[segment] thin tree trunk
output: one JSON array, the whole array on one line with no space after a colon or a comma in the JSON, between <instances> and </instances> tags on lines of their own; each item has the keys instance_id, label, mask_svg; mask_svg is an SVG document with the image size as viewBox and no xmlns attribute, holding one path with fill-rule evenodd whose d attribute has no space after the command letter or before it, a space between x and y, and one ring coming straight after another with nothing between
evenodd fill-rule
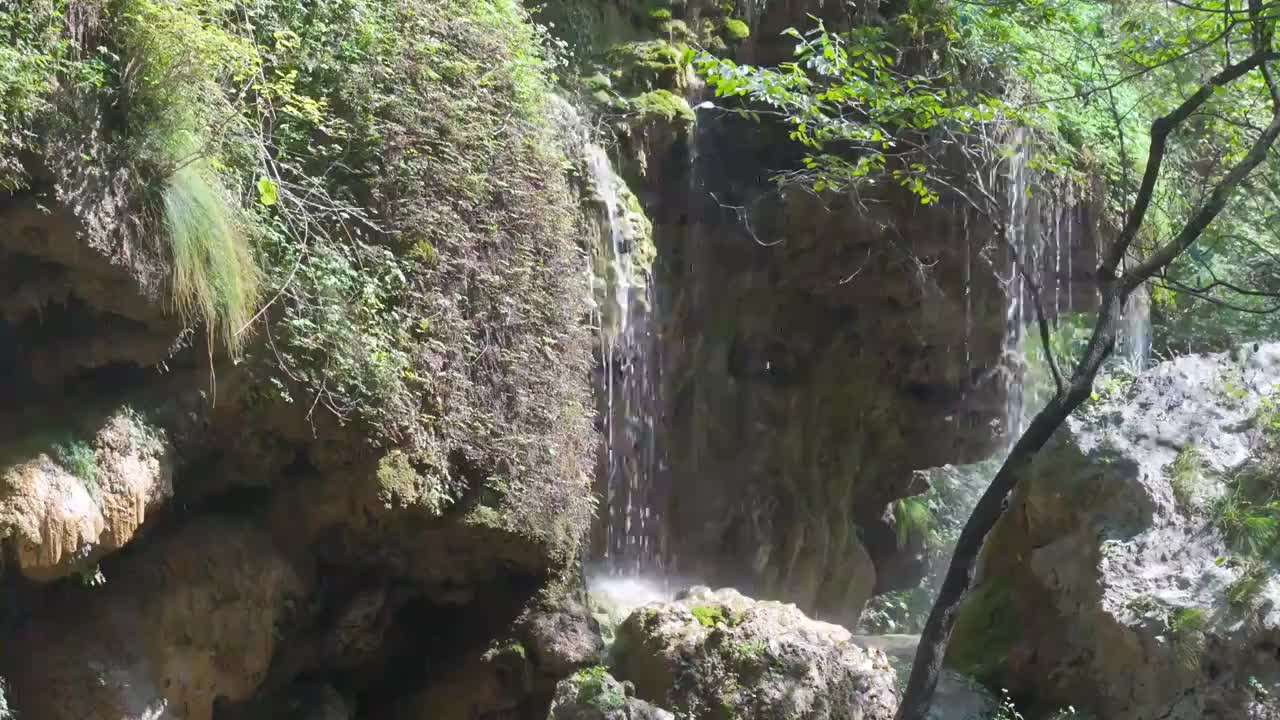
<instances>
[{"instance_id":1,"label":"thin tree trunk","mask_svg":"<svg viewBox=\"0 0 1280 720\"><path fill-rule=\"evenodd\" d=\"M1037 414L1017 441L991 483L976 504L957 541L947 573L922 634L908 684L897 720L926 720L961 602L971 583L976 562L986 537L1005 511L1006 499L1036 455L1071 413L1091 394L1093 382L1104 361L1112 354L1125 300L1120 283L1112 282L1104 290L1104 299L1090 344L1082 361L1065 392L1057 395Z\"/></svg>"}]
</instances>

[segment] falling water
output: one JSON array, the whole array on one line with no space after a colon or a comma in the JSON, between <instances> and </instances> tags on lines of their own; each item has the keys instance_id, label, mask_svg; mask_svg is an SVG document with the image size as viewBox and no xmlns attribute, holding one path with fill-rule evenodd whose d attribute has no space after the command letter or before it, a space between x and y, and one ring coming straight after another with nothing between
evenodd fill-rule
<instances>
[{"instance_id":1,"label":"falling water","mask_svg":"<svg viewBox=\"0 0 1280 720\"><path fill-rule=\"evenodd\" d=\"M1150 297L1144 288L1139 288L1129 297L1124 310L1123 321L1119 336L1119 350L1128 371L1135 374L1146 368L1149 362L1151 343Z\"/></svg>"},{"instance_id":2,"label":"falling water","mask_svg":"<svg viewBox=\"0 0 1280 720\"><path fill-rule=\"evenodd\" d=\"M1014 152L1009 158L1006 179L1008 206L1007 228L1009 248L1005 284L1007 302L1004 339L1002 349L1006 399L1004 426L1006 441L1011 445L1021 433L1024 414L1023 378L1025 369L1023 340L1027 322L1025 279L1017 266L1019 256L1032 268L1028 254L1030 247L1029 236L1036 240L1031 232L1031 198L1028 192L1027 151L1024 139L1020 134L1014 138Z\"/></svg>"},{"instance_id":3,"label":"falling water","mask_svg":"<svg viewBox=\"0 0 1280 720\"><path fill-rule=\"evenodd\" d=\"M600 242L596 244L593 270L600 352L599 379L604 440L598 482L603 503L599 511L603 530L594 552L598 570L614 576L661 573L661 519L657 503L657 483L661 460L655 437L655 419L659 411L657 342L651 321L656 300L648 270L637 257L640 242L647 242L647 221L637 213L625 183L615 172L603 147L589 141L582 151L593 194L599 206Z\"/></svg>"}]
</instances>

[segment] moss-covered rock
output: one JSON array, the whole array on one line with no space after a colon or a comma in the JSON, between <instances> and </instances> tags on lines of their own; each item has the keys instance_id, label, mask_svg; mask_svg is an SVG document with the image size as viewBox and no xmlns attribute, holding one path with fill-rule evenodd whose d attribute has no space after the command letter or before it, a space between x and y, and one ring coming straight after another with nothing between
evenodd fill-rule
<instances>
[{"instance_id":1,"label":"moss-covered rock","mask_svg":"<svg viewBox=\"0 0 1280 720\"><path fill-rule=\"evenodd\" d=\"M895 676L886 656L878 650L866 650L852 643L850 634L840 627L808 619L792 605L751 600L734 591L693 588L673 602L652 604L633 612L621 626L611 653L614 675L634 684L637 697L674 711L678 716L712 720L859 718L867 720L889 720L897 710Z\"/></svg>"}]
</instances>

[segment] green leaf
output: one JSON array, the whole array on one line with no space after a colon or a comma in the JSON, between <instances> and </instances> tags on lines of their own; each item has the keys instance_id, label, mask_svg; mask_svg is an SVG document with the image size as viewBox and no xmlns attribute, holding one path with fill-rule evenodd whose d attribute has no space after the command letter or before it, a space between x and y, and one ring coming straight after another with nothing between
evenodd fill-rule
<instances>
[{"instance_id":1,"label":"green leaf","mask_svg":"<svg viewBox=\"0 0 1280 720\"><path fill-rule=\"evenodd\" d=\"M275 182L266 177L260 177L257 181L257 187L259 195L259 202L263 205L269 207L275 205L278 199L277 186Z\"/></svg>"}]
</instances>

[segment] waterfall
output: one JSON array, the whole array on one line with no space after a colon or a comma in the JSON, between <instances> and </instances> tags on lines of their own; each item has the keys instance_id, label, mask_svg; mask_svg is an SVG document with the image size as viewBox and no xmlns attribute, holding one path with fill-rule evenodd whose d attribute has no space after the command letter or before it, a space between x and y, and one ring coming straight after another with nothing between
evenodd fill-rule
<instances>
[{"instance_id":1,"label":"waterfall","mask_svg":"<svg viewBox=\"0 0 1280 720\"><path fill-rule=\"evenodd\" d=\"M582 152L590 193L598 209L599 242L594 243L592 269L599 345L598 388L603 440L597 486L602 503L598 511L601 528L593 552L594 571L618 577L662 573L661 516L657 503L661 454L655 436L656 417L660 411L658 345L652 322L656 302L645 248L650 241L650 228L623 179L616 173L603 146L587 141Z\"/></svg>"},{"instance_id":2,"label":"waterfall","mask_svg":"<svg viewBox=\"0 0 1280 720\"><path fill-rule=\"evenodd\" d=\"M1027 164L1028 150L1023 131L1018 130L1014 138L1005 179L1008 202L1007 239L1010 246L1006 271L1005 290L1007 301L1002 357L1006 398L1003 425L1007 445L1012 445L1021 434L1025 409L1023 383L1025 372L1024 349L1024 336L1027 323L1027 290L1024 278L1018 267L1018 257L1022 259L1028 268L1035 267L1030 256L1031 244L1039 241L1031 231L1031 199L1029 195Z\"/></svg>"},{"instance_id":3,"label":"waterfall","mask_svg":"<svg viewBox=\"0 0 1280 720\"><path fill-rule=\"evenodd\" d=\"M1124 309L1123 320L1119 336L1119 351L1128 371L1134 374L1140 373L1149 364L1151 345L1150 295L1144 287L1139 287L1129 298Z\"/></svg>"}]
</instances>

